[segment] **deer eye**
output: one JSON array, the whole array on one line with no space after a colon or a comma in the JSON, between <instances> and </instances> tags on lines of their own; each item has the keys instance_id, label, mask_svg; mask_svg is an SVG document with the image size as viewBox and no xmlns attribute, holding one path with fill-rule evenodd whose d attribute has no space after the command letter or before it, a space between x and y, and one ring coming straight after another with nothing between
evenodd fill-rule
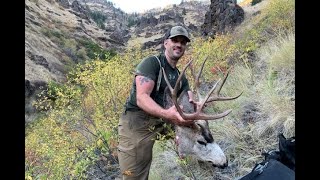
<instances>
[{"instance_id":1,"label":"deer eye","mask_svg":"<svg viewBox=\"0 0 320 180\"><path fill-rule=\"evenodd\" d=\"M198 140L197 142L202 145L206 145L207 143L203 141Z\"/></svg>"}]
</instances>

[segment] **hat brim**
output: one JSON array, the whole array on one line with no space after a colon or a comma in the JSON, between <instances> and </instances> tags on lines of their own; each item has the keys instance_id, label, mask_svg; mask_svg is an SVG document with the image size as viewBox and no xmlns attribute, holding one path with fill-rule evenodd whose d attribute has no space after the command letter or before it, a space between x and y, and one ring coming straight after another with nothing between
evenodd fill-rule
<instances>
[{"instance_id":1,"label":"hat brim","mask_svg":"<svg viewBox=\"0 0 320 180\"><path fill-rule=\"evenodd\" d=\"M185 37L187 40L187 42L190 42L190 39L188 37L183 34L177 34L175 35L169 36L168 39L170 39L174 37L181 36Z\"/></svg>"}]
</instances>

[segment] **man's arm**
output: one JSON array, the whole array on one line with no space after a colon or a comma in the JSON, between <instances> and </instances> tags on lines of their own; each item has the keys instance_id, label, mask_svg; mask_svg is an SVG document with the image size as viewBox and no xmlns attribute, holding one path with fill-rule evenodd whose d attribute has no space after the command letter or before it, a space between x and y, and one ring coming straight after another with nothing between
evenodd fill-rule
<instances>
[{"instance_id":1,"label":"man's arm","mask_svg":"<svg viewBox=\"0 0 320 180\"><path fill-rule=\"evenodd\" d=\"M183 119L177 111L175 107L175 106L170 107L172 108L166 109L163 108L155 102L150 96L150 94L151 94L155 84L153 80L147 77L139 75L135 77L137 91L137 105L146 112L150 114L170 121L175 124L187 126L193 125L193 121L187 121Z\"/></svg>"}]
</instances>

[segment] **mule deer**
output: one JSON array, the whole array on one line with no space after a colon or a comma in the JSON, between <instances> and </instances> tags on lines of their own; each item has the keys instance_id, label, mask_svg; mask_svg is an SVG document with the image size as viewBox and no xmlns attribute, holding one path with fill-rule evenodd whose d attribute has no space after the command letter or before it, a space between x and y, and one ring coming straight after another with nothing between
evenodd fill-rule
<instances>
[{"instance_id":1,"label":"mule deer","mask_svg":"<svg viewBox=\"0 0 320 180\"><path fill-rule=\"evenodd\" d=\"M207 59L206 58L203 63L199 72L196 77L192 70L192 75L194 76L195 84L197 95L198 103L196 108L191 102L190 104L187 92L182 92L178 99L177 94L179 88L179 84L186 70L190 65L193 60L189 61L180 74L178 78L174 88L172 88L169 82L166 74L163 68L162 69L166 83L168 88L165 99L166 99L165 108L169 108L174 104L177 110L183 118L189 120L193 120L195 125L194 127L188 127L175 125L174 128L176 137L175 138L176 143L179 156L182 157L189 155L196 157L198 160L210 162L215 166L220 168L224 168L228 166L228 161L224 153L217 143L214 141L213 137L209 128L208 120L212 120L222 118L228 115L231 111L231 109L225 111L219 114L211 115L206 114L202 111L206 103L217 101L221 101L232 100L238 98L242 93L237 96L231 97L221 97L219 93L227 78L229 73L229 70L225 76L220 87L214 92L220 80L216 82L209 92L203 97L200 93L200 84L199 79L201 75L204 65ZM183 111L180 107L181 104L183 107Z\"/></svg>"}]
</instances>

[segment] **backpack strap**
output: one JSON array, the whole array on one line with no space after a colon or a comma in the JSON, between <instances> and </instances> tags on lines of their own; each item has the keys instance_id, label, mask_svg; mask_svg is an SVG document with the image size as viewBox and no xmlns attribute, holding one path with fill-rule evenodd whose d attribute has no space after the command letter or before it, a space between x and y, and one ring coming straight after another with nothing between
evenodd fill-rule
<instances>
[{"instance_id":1,"label":"backpack strap","mask_svg":"<svg viewBox=\"0 0 320 180\"><path fill-rule=\"evenodd\" d=\"M162 68L161 61L159 59L156 55L153 55L158 61L160 68L158 77L156 91L158 92L160 87L162 75ZM180 80L180 90L182 86L182 83ZM179 69L178 71L177 69L178 77L180 74Z\"/></svg>"},{"instance_id":2,"label":"backpack strap","mask_svg":"<svg viewBox=\"0 0 320 180\"><path fill-rule=\"evenodd\" d=\"M154 56L158 61L160 67L159 70L158 78L157 82L156 91L159 91L160 86L161 82L162 74L162 67L161 63L159 59L155 54Z\"/></svg>"}]
</instances>

